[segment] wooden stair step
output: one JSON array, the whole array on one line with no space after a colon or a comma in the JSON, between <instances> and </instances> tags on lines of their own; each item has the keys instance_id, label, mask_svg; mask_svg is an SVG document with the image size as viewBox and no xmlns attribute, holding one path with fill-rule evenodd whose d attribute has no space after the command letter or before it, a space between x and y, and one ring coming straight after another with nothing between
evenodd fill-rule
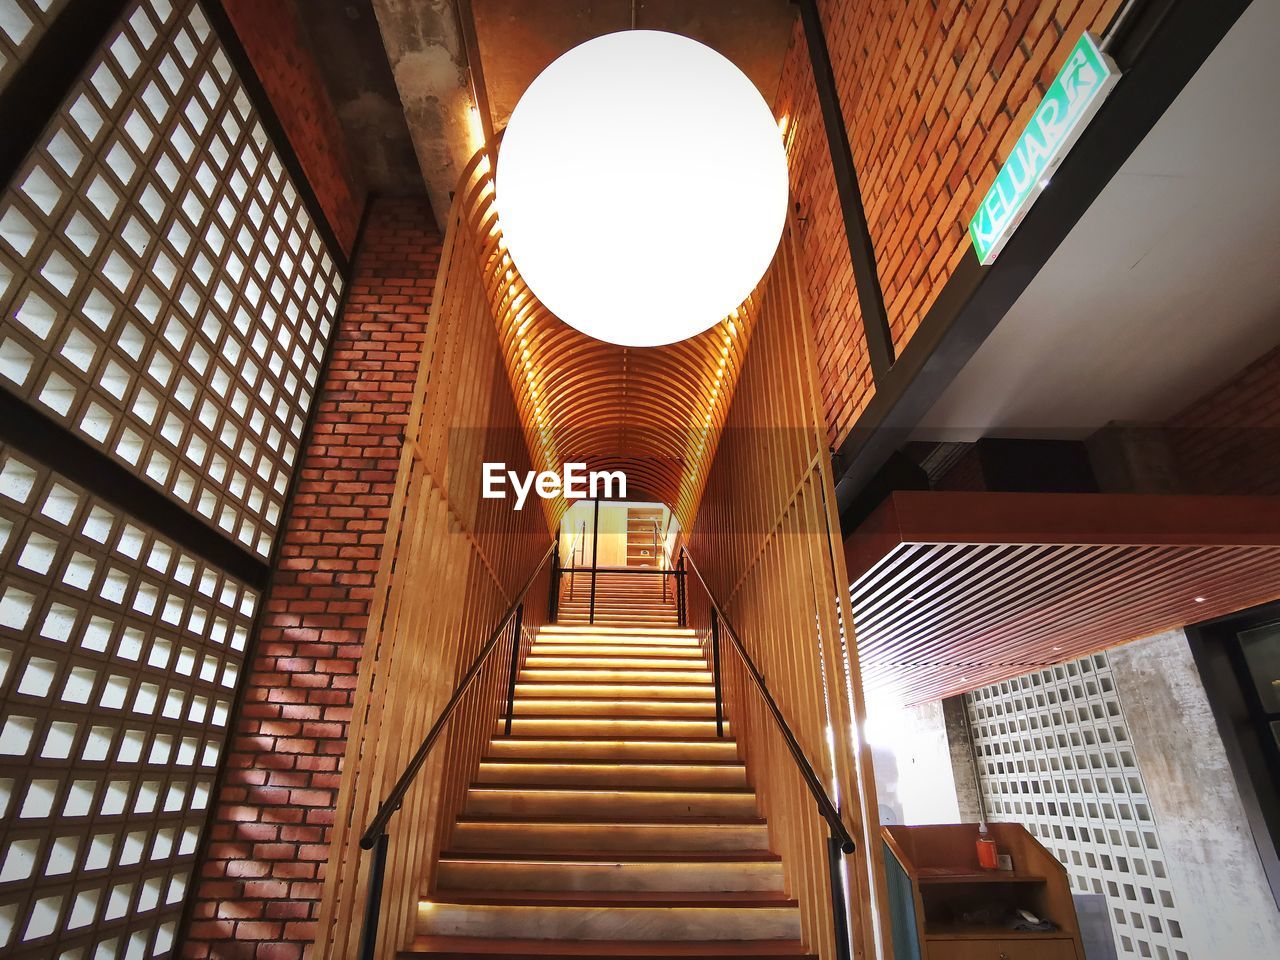
<instances>
[{"instance_id":1,"label":"wooden stair step","mask_svg":"<svg viewBox=\"0 0 1280 960\"><path fill-rule=\"evenodd\" d=\"M759 817L675 820L637 820L628 822L611 819L542 819L514 817L474 817L463 815L455 826L450 844L454 850L483 851L505 854L523 851L532 853L595 854L607 850L617 853L669 853L712 850L737 853L759 850L768 846L767 827Z\"/></svg>"},{"instance_id":2,"label":"wooden stair step","mask_svg":"<svg viewBox=\"0 0 1280 960\"><path fill-rule=\"evenodd\" d=\"M609 738L542 738L497 736L490 744L485 759L520 760L534 760L629 761L670 762L685 763L736 762L739 758L736 741L727 738L711 740L677 739L652 740Z\"/></svg>"},{"instance_id":3,"label":"wooden stair step","mask_svg":"<svg viewBox=\"0 0 1280 960\"><path fill-rule=\"evenodd\" d=\"M746 769L739 761L714 764L666 764L649 761L601 762L560 759L553 760L483 760L478 769L477 784L517 784L525 786L579 786L621 788L703 789L710 788L747 788Z\"/></svg>"},{"instance_id":4,"label":"wooden stair step","mask_svg":"<svg viewBox=\"0 0 1280 960\"><path fill-rule=\"evenodd\" d=\"M714 718L716 710L714 698L702 700L650 699L590 699L524 696L514 703L514 714L518 717L562 717L593 716L627 718Z\"/></svg>"},{"instance_id":5,"label":"wooden stair step","mask_svg":"<svg viewBox=\"0 0 1280 960\"><path fill-rule=\"evenodd\" d=\"M656 891L682 891L682 896L695 895L694 899L714 893L782 892L785 883L780 860L767 858L715 857L699 860L687 855L645 859L617 856L541 858L527 857L469 857L464 854L441 855L437 866L436 887L439 895L454 899L457 891L558 892L562 901L585 892L602 893L630 892L640 896L650 896Z\"/></svg>"},{"instance_id":6,"label":"wooden stair step","mask_svg":"<svg viewBox=\"0 0 1280 960\"><path fill-rule=\"evenodd\" d=\"M746 937L759 940L800 938L800 920L796 901L752 893L693 899L688 897L646 898L633 892L575 897L561 893L525 893L506 898L486 892L476 896L442 895L419 903L417 926L418 935L561 938L579 940L640 938L652 940L714 940Z\"/></svg>"},{"instance_id":7,"label":"wooden stair step","mask_svg":"<svg viewBox=\"0 0 1280 960\"><path fill-rule=\"evenodd\" d=\"M692 737L709 740L715 739L717 734L715 719L646 717L572 716L547 714L543 716L517 716L513 719L512 732L514 736L573 736L584 740L599 737L640 736L647 740L661 737L680 739ZM495 726L495 732L501 736L505 731L505 721L500 719ZM723 727L726 738L731 737L731 723L725 720Z\"/></svg>"},{"instance_id":8,"label":"wooden stair step","mask_svg":"<svg viewBox=\"0 0 1280 960\"><path fill-rule=\"evenodd\" d=\"M474 786L469 790L464 803L464 813L471 815L540 817L569 809L582 816L605 815L617 820L676 819L733 816L746 817L756 813L756 799L753 791L734 788L704 788L697 790L651 789L635 786L620 788L591 787L587 788L551 787L494 783Z\"/></svg>"},{"instance_id":9,"label":"wooden stair step","mask_svg":"<svg viewBox=\"0 0 1280 960\"><path fill-rule=\"evenodd\" d=\"M709 850L652 851L631 851L624 854L610 850L592 850L525 852L458 850L446 850L440 854L441 861L454 859L473 861L554 863L561 862L587 863L604 862L618 863L715 862L781 862L781 856L769 850Z\"/></svg>"},{"instance_id":10,"label":"wooden stair step","mask_svg":"<svg viewBox=\"0 0 1280 960\"><path fill-rule=\"evenodd\" d=\"M723 960L817 960L816 955L807 952L799 940L755 941L599 941L505 939L459 937L417 937L410 950L401 952L400 957L406 960L421 958L436 960L470 960L477 957L500 958L507 960L546 960L550 958L571 957L583 960L611 960L620 956L634 960L667 960L679 957L702 957Z\"/></svg>"},{"instance_id":11,"label":"wooden stair step","mask_svg":"<svg viewBox=\"0 0 1280 960\"><path fill-rule=\"evenodd\" d=\"M726 907L745 909L768 909L797 906L797 902L783 891L741 891L731 892L697 891L691 897L688 891L563 891L435 890L430 898L434 904L540 906L658 909Z\"/></svg>"},{"instance_id":12,"label":"wooden stair step","mask_svg":"<svg viewBox=\"0 0 1280 960\"><path fill-rule=\"evenodd\" d=\"M701 672L709 670L704 661L695 661L689 656L636 655L627 650L611 656L595 651L582 654L539 652L536 645L526 658L524 666L526 671L571 672L638 670L656 674L669 672L680 674L687 672Z\"/></svg>"},{"instance_id":13,"label":"wooden stair step","mask_svg":"<svg viewBox=\"0 0 1280 960\"><path fill-rule=\"evenodd\" d=\"M587 667L565 668L525 667L518 676L518 683L534 683L645 684L654 683L664 685L682 684L708 686L714 683L713 673L707 669L672 668L656 669L635 667L623 668L615 666L602 665Z\"/></svg>"},{"instance_id":14,"label":"wooden stair step","mask_svg":"<svg viewBox=\"0 0 1280 960\"><path fill-rule=\"evenodd\" d=\"M603 700L615 701L619 699L642 698L646 700L699 700L715 698L715 687L709 682L675 684L608 682L533 682L518 680L515 691L517 702L547 698L568 698L576 700Z\"/></svg>"}]
</instances>

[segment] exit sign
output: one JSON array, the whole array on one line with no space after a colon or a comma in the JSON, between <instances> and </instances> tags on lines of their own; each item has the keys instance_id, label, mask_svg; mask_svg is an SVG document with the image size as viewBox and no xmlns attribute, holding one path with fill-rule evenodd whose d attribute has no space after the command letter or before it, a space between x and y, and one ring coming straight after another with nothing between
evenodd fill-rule
<instances>
[{"instance_id":1,"label":"exit sign","mask_svg":"<svg viewBox=\"0 0 1280 960\"><path fill-rule=\"evenodd\" d=\"M1093 36L1086 32L1072 49L1065 64L1057 75L970 222L969 231L980 262L985 265L993 261L1039 195L1054 171L1098 109L1119 78L1119 71L1111 58L1101 51Z\"/></svg>"}]
</instances>

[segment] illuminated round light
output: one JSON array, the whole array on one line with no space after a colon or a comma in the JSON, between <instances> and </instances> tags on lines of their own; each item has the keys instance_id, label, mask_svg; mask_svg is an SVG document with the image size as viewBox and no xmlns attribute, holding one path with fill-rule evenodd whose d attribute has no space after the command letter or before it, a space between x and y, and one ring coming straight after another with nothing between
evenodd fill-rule
<instances>
[{"instance_id":1,"label":"illuminated round light","mask_svg":"<svg viewBox=\"0 0 1280 960\"><path fill-rule=\"evenodd\" d=\"M688 339L724 319L750 295L773 259L785 220L788 197L786 158L778 125L754 84L726 58L694 40L670 33L634 30L599 37L566 52L533 81L513 111L501 144L496 175L496 203L507 249L535 296L564 322L597 339L628 346L652 346Z\"/></svg>"}]
</instances>

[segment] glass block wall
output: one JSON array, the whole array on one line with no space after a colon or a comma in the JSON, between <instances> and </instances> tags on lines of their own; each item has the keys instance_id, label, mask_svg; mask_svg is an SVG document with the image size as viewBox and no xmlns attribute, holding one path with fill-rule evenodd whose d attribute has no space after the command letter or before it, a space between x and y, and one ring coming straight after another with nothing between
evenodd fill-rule
<instances>
[{"instance_id":1,"label":"glass block wall","mask_svg":"<svg viewBox=\"0 0 1280 960\"><path fill-rule=\"evenodd\" d=\"M260 557L269 556L325 348L338 308L343 279L198 3L144 0L131 4L0 202L0 384L75 431Z\"/></svg>"},{"instance_id":2,"label":"glass block wall","mask_svg":"<svg viewBox=\"0 0 1280 960\"><path fill-rule=\"evenodd\" d=\"M0 954L13 957L122 958L165 956L170 950L226 733L231 703L258 598L254 592L12 448L0 447L0 786Z\"/></svg>"},{"instance_id":3,"label":"glass block wall","mask_svg":"<svg viewBox=\"0 0 1280 960\"><path fill-rule=\"evenodd\" d=\"M989 818L1022 823L1067 868L1075 892L1105 895L1120 957L1190 960L1156 825L1107 656L1098 654L986 687L966 696L983 798Z\"/></svg>"},{"instance_id":4,"label":"glass block wall","mask_svg":"<svg viewBox=\"0 0 1280 960\"><path fill-rule=\"evenodd\" d=\"M28 57L48 27L65 5L68 0L0 0L0 89L4 88L12 76Z\"/></svg>"},{"instance_id":5,"label":"glass block wall","mask_svg":"<svg viewBox=\"0 0 1280 960\"><path fill-rule=\"evenodd\" d=\"M341 295L344 277L197 0L132 0L0 198L0 386L108 456L254 555L269 558ZM15 448L0 446L0 956L29 960L131 960L172 955L259 598L254 591L122 508ZM0 87L7 82L69 0L0 0Z\"/></svg>"}]
</instances>

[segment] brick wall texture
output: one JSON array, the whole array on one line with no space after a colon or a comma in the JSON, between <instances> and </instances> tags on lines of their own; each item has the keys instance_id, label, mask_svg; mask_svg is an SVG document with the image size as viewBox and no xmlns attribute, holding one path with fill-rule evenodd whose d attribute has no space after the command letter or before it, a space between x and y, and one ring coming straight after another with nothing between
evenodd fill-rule
<instances>
[{"instance_id":1,"label":"brick wall texture","mask_svg":"<svg viewBox=\"0 0 1280 960\"><path fill-rule=\"evenodd\" d=\"M184 956L244 960L298 960L312 939L365 629L439 261L440 239L426 201L379 201L372 208L341 319L281 545L280 560L271 585L221 790L217 797Z\"/></svg>"},{"instance_id":2,"label":"brick wall texture","mask_svg":"<svg viewBox=\"0 0 1280 960\"><path fill-rule=\"evenodd\" d=\"M1254 362L1218 389L1200 399L1169 422L1169 439L1181 485L1187 492L1211 494L1280 494L1280 348L1276 348Z\"/></svg>"},{"instance_id":3,"label":"brick wall texture","mask_svg":"<svg viewBox=\"0 0 1280 960\"><path fill-rule=\"evenodd\" d=\"M1102 32L1121 3L1115 0L818 0L872 237L891 330L900 352L963 256L970 255L966 223L1074 43L1086 29ZM872 390L847 248L803 34L798 27L786 61L775 110L794 127L790 156L792 186L802 220L800 233L819 354L819 370L832 443L844 440Z\"/></svg>"},{"instance_id":4,"label":"brick wall texture","mask_svg":"<svg viewBox=\"0 0 1280 960\"><path fill-rule=\"evenodd\" d=\"M354 170L338 116L307 40L295 0L220 0L267 94L331 226L346 254L351 255L367 195Z\"/></svg>"}]
</instances>

